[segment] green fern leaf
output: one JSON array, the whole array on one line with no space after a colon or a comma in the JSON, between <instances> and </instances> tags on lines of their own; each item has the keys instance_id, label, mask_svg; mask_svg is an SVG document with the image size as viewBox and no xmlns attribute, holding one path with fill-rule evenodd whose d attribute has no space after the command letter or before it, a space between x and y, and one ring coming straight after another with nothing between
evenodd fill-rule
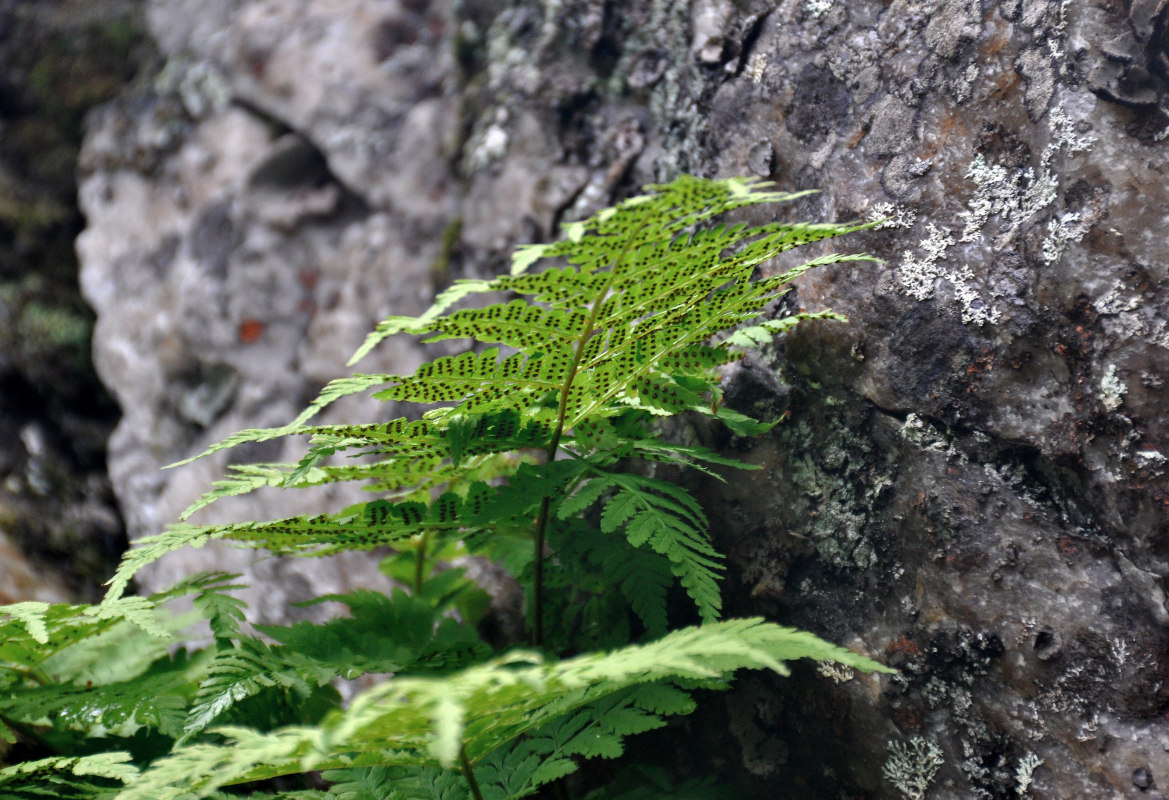
<instances>
[{"instance_id":1,"label":"green fern leaf","mask_svg":"<svg viewBox=\"0 0 1169 800\"><path fill-rule=\"evenodd\" d=\"M776 335L784 333L795 327L799 323L806 320L825 319L846 322L848 318L832 312L816 312L814 313L802 313L768 321L740 329L726 339L724 343L749 348L770 344Z\"/></svg>"},{"instance_id":2,"label":"green fern leaf","mask_svg":"<svg viewBox=\"0 0 1169 800\"><path fill-rule=\"evenodd\" d=\"M351 680L367 673L402 673L421 668L427 671L442 671L462 666L487 654L487 649L472 631L440 615L441 610L423 597L414 597L396 589L390 597L373 591L359 590L345 595L327 595L313 602L341 602L349 608L351 615L319 624L303 622L287 627L264 625L256 626L260 632L284 645L283 650L292 651L320 666L326 666L339 676Z\"/></svg>"},{"instance_id":3,"label":"green fern leaf","mask_svg":"<svg viewBox=\"0 0 1169 800\"><path fill-rule=\"evenodd\" d=\"M49 726L58 731L76 731L90 737L115 736L129 738L142 728L152 729L175 739L181 734L189 695L189 663L179 655L175 660L165 658L145 674L128 680L94 686L50 685L27 689L7 697L0 697L0 715L9 720L31 726Z\"/></svg>"},{"instance_id":4,"label":"green fern leaf","mask_svg":"<svg viewBox=\"0 0 1169 800\"><path fill-rule=\"evenodd\" d=\"M303 699L308 697L315 686L322 686L336 676L336 672L303 661L293 664L276 656L270 647L254 638L242 638L237 647L220 650L211 663L206 678L201 682L193 703L181 726L182 730L177 744L182 744L204 729L235 705L268 689L277 689L294 693Z\"/></svg>"},{"instance_id":5,"label":"green fern leaf","mask_svg":"<svg viewBox=\"0 0 1169 800\"><path fill-rule=\"evenodd\" d=\"M50 604L38 601L26 601L0 607L0 612L21 625L29 637L39 644L48 644L49 636L45 618L50 609Z\"/></svg>"},{"instance_id":6,"label":"green fern leaf","mask_svg":"<svg viewBox=\"0 0 1169 800\"><path fill-rule=\"evenodd\" d=\"M448 619L439 619L439 611L424 599L412 597L398 590L390 597L369 591L319 597L315 602L341 602L348 606L353 616L318 624L304 622L288 627L260 625L257 629L282 644L274 648L256 639L239 635L238 626L219 626L220 649L211 662L183 725L181 744L208 727L240 702L273 689L303 700L338 677L354 679L367 672L402 673L418 669L444 671L488 654L473 632ZM230 624L242 618L242 608L228 604L225 612ZM229 637L238 640L238 645L222 641ZM212 593L212 599L226 596Z\"/></svg>"},{"instance_id":7,"label":"green fern leaf","mask_svg":"<svg viewBox=\"0 0 1169 800\"><path fill-rule=\"evenodd\" d=\"M635 548L627 552L610 547L604 550L603 574L607 576L629 602L632 609L642 621L649 635L655 637L663 635L668 628L667 609L668 592L673 583L673 575L669 561L659 554Z\"/></svg>"},{"instance_id":8,"label":"green fern leaf","mask_svg":"<svg viewBox=\"0 0 1169 800\"><path fill-rule=\"evenodd\" d=\"M267 486L285 486L292 468L288 465L274 464L238 464L228 466L228 475L212 484L213 489L205 493L178 515L180 520L185 520L198 511L218 500L227 497L243 495ZM306 475L301 480L307 483Z\"/></svg>"},{"instance_id":9,"label":"green fern leaf","mask_svg":"<svg viewBox=\"0 0 1169 800\"><path fill-rule=\"evenodd\" d=\"M0 665L10 665L20 670L37 670L48 660L80 640L108 631L120 623L128 623L150 636L168 640L172 634L155 618L153 601L145 598L132 597L119 599L99 606L52 604L29 602L0 607Z\"/></svg>"},{"instance_id":10,"label":"green fern leaf","mask_svg":"<svg viewBox=\"0 0 1169 800\"><path fill-rule=\"evenodd\" d=\"M54 757L21 763L0 769L0 798L7 800L27 800L50 797L66 800L90 800L110 797L118 783L125 783L134 779L138 773L127 753L116 752L76 757Z\"/></svg>"},{"instance_id":11,"label":"green fern leaf","mask_svg":"<svg viewBox=\"0 0 1169 800\"><path fill-rule=\"evenodd\" d=\"M224 582L202 585L201 590L194 599L194 605L208 622L217 643L227 643L240 636L240 625L245 619L246 603L225 593L232 590L247 588L243 585ZM224 575L226 580L236 577Z\"/></svg>"},{"instance_id":12,"label":"green fern leaf","mask_svg":"<svg viewBox=\"0 0 1169 800\"><path fill-rule=\"evenodd\" d=\"M201 547L208 542L225 539L246 547L269 550L273 553L320 556L348 550L368 550L407 539L424 529L458 529L458 518L436 519L408 514L410 503L397 506L407 516L397 516L387 511L374 519L363 513L371 504L366 504L357 509L331 515L304 516L266 522L250 522L204 526L181 524L170 526L164 533L139 539L125 555L109 585L105 603L115 602L126 589L132 576L146 565L184 546Z\"/></svg>"},{"instance_id":13,"label":"green fern leaf","mask_svg":"<svg viewBox=\"0 0 1169 800\"><path fill-rule=\"evenodd\" d=\"M600 518L601 531L611 533L623 528L630 543L637 547L646 547L668 558L672 565L672 570L697 606L701 617L709 621L717 619L721 603L717 573L723 569L718 552L711 546L706 529L706 519L696 501L683 489L665 481L628 474L609 474L594 481L616 490L615 496L606 503ZM647 594L638 595L643 599L643 615L656 606L656 598L651 599ZM653 623L656 629L659 618L654 611Z\"/></svg>"},{"instance_id":14,"label":"green fern leaf","mask_svg":"<svg viewBox=\"0 0 1169 800\"><path fill-rule=\"evenodd\" d=\"M399 789L397 785L402 779L398 771L387 767L367 767L351 769L326 771L322 776L327 781L333 783L328 792L327 797L337 800L405 800L408 796Z\"/></svg>"},{"instance_id":15,"label":"green fern leaf","mask_svg":"<svg viewBox=\"0 0 1169 800\"><path fill-rule=\"evenodd\" d=\"M458 402L461 412L481 412L497 409L523 409L532 405L545 395L560 388L570 368L571 351L550 342L531 358L520 352L501 358L498 348L491 348L479 354L467 352L457 356L442 357L419 367L413 376L397 379L395 386L373 394L376 399L428 403Z\"/></svg>"},{"instance_id":16,"label":"green fern leaf","mask_svg":"<svg viewBox=\"0 0 1169 800\"><path fill-rule=\"evenodd\" d=\"M357 696L348 709L330 714L319 727L289 727L267 734L239 728L214 729L229 740L225 745L198 744L180 748L156 762L119 796L121 800L171 800L180 796L204 797L222 786L307 770L352 766L366 754L383 766L437 765L452 769L463 751L473 765L502 746L580 708L633 687L679 678L703 680L726 677L739 668L768 668L787 675L786 661L798 658L835 661L864 670L890 671L871 660L820 640L813 635L753 619L722 622L677 631L656 642L603 654L593 654L557 663L545 663L537 654L516 652L445 678L396 677ZM653 703L673 702L658 692ZM622 717L627 726L639 724Z\"/></svg>"},{"instance_id":17,"label":"green fern leaf","mask_svg":"<svg viewBox=\"0 0 1169 800\"><path fill-rule=\"evenodd\" d=\"M456 283L442 292L429 310L419 317L415 318L397 316L386 319L378 325L375 331L368 335L364 343L347 363L351 366L360 360L382 341L391 336L405 332L417 333L429 330L429 323L438 317L445 311L472 294L489 290L489 282L478 280L463 280Z\"/></svg>"}]
</instances>

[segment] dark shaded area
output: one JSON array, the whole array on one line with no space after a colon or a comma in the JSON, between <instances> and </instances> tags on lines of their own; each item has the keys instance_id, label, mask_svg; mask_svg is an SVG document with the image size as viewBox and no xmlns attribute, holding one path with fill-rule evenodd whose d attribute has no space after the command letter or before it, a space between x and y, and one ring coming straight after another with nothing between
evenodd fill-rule
<instances>
[{"instance_id":1,"label":"dark shaded area","mask_svg":"<svg viewBox=\"0 0 1169 800\"><path fill-rule=\"evenodd\" d=\"M85 596L94 596L126 542L105 473L105 446L120 412L95 375L89 348L94 316L80 296L73 241L84 225L77 205L75 168L87 111L115 95L154 55L145 39L141 3L122 0L95 2L48 0L31 2L0 1L0 526L0 530L36 560L45 561Z\"/></svg>"}]
</instances>

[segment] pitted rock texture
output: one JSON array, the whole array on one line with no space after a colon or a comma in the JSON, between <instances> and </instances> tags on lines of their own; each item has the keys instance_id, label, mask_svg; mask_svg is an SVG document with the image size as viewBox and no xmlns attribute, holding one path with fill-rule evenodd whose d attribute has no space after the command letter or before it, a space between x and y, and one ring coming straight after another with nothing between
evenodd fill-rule
<instances>
[{"instance_id":1,"label":"pitted rock texture","mask_svg":"<svg viewBox=\"0 0 1169 800\"><path fill-rule=\"evenodd\" d=\"M832 244L886 259L810 272L787 301L790 308L835 308L852 322L806 324L729 376L728 399L742 409L788 419L757 443L705 431L711 441L762 467L723 486L699 484L730 560L727 609L802 626L899 667L899 676L866 678L801 669L788 681L757 678L694 723L677 768L725 769L757 797L911 797L897 753L935 750L942 757L927 798L1161 798L1169 788L1169 498L1165 384L1169 377L1169 116L1161 109L1167 4L1110 0L673 2L587 0L316 2L151 0L148 19L169 63L157 79L95 115L83 157L83 288L98 312L96 362L126 414L111 447L111 472L133 536L158 531L232 459L279 460L294 455L267 448L161 474L156 469L240 428L285 423L340 366L380 315L416 312L451 278L500 271L513 244L555 236L556 226L683 170L706 175L763 174L785 190L820 189L790 210L754 211L813 219L891 218L886 228ZM349 573L297 567L298 588L278 562L262 562L278 581L262 612ZM203 520L283 515L318 506L316 499L261 498L204 512ZM399 344L359 365L364 370L408 371L420 356ZM191 567L186 553L147 578L157 583ZM336 410L336 419L387 413L357 402Z\"/></svg>"}]
</instances>

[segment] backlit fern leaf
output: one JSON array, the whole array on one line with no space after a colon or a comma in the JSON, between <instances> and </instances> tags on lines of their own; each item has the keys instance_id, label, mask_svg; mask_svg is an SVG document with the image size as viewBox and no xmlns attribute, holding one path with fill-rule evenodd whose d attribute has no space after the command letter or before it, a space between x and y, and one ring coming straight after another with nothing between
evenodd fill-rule
<instances>
[{"instance_id":1,"label":"backlit fern leaf","mask_svg":"<svg viewBox=\"0 0 1169 800\"><path fill-rule=\"evenodd\" d=\"M179 516L179 520L185 520L201 509L222 498L246 494L263 487L284 485L292 469L291 465L271 464L237 464L228 466L228 474L223 478L212 483L212 488L184 510ZM308 480L318 476L313 475Z\"/></svg>"},{"instance_id":2,"label":"backlit fern leaf","mask_svg":"<svg viewBox=\"0 0 1169 800\"><path fill-rule=\"evenodd\" d=\"M547 664L535 653L516 652L445 678L395 677L356 696L348 709L328 715L318 727L288 727L266 734L239 728L215 728L229 740L225 745L198 744L180 748L153 764L119 796L120 800L172 800L178 797L205 797L218 788L242 782L315 769L377 764L383 766L432 764L452 769L464 751L471 764L477 764L493 751L568 714L630 688L678 678L701 680L726 677L741 668L767 668L787 675L786 661L798 658L834 661L865 670L888 670L866 658L820 640L813 635L753 619L720 622L677 631L649 644ZM658 695L656 702L665 710L679 700ZM659 714L651 704L641 710Z\"/></svg>"},{"instance_id":3,"label":"backlit fern leaf","mask_svg":"<svg viewBox=\"0 0 1169 800\"><path fill-rule=\"evenodd\" d=\"M264 487L301 488L345 481L365 482L373 490L426 489L446 483L461 474L457 466L468 457L521 449L545 447L552 436L553 424L539 409L522 414L509 407L503 411L457 415L440 425L432 421L398 419L390 422L362 425L306 426L246 431L242 433L268 436L312 434L309 450L299 464L256 464L230 465L228 474L180 514L181 521L221 498L246 494ZM347 451L356 451L350 455L381 457L376 462L347 465L322 464L325 458Z\"/></svg>"},{"instance_id":4,"label":"backlit fern leaf","mask_svg":"<svg viewBox=\"0 0 1169 800\"><path fill-rule=\"evenodd\" d=\"M129 753L113 752L79 757L54 757L24 762L0 769L0 797L4 800L30 800L49 797L67 800L109 800L116 792L118 784L128 782L137 776L138 770L131 762Z\"/></svg>"},{"instance_id":5,"label":"backlit fern leaf","mask_svg":"<svg viewBox=\"0 0 1169 800\"><path fill-rule=\"evenodd\" d=\"M347 364L351 366L360 360L382 341L391 336L425 327L430 321L439 317L448 309L472 294L488 290L488 281L476 280L465 280L457 282L439 294L431 308L418 318L397 316L387 318L378 324L375 330L367 336L366 340Z\"/></svg>"},{"instance_id":6,"label":"backlit fern leaf","mask_svg":"<svg viewBox=\"0 0 1169 800\"><path fill-rule=\"evenodd\" d=\"M436 319L428 326L432 331L416 331L428 334L427 343L452 338L467 338L521 349L542 350L551 343L569 347L586 327L587 317L578 309L570 310L550 309L532 305L522 300L514 300L504 305L494 305L484 309L467 309Z\"/></svg>"},{"instance_id":7,"label":"backlit fern leaf","mask_svg":"<svg viewBox=\"0 0 1169 800\"><path fill-rule=\"evenodd\" d=\"M767 321L739 329L726 339L725 343L742 347L754 347L771 343L776 335L786 332L802 321L819 319L824 320L847 321L843 316L830 312L817 312L815 313L803 313Z\"/></svg>"},{"instance_id":8,"label":"backlit fern leaf","mask_svg":"<svg viewBox=\"0 0 1169 800\"><path fill-rule=\"evenodd\" d=\"M429 403L457 402L460 410L467 412L484 411L502 408L521 409L529 407L546 394L559 389L566 379L571 363L571 349L546 341L545 347L531 355L520 352L502 357L498 348L491 348L481 353L468 352L455 356L441 357L419 367L414 375L397 379L395 385L374 394L376 399Z\"/></svg>"}]
</instances>

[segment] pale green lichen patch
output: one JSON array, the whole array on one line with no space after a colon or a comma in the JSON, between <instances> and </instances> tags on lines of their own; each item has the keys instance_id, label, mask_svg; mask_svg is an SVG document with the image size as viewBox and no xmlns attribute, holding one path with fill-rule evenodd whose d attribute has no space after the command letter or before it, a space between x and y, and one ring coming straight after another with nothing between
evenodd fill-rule
<instances>
[{"instance_id":1,"label":"pale green lichen patch","mask_svg":"<svg viewBox=\"0 0 1169 800\"><path fill-rule=\"evenodd\" d=\"M886 780L894 786L905 800L923 800L940 767L945 763L941 748L934 741L914 736L908 743L892 742L889 746L889 756L882 768L882 773Z\"/></svg>"}]
</instances>

